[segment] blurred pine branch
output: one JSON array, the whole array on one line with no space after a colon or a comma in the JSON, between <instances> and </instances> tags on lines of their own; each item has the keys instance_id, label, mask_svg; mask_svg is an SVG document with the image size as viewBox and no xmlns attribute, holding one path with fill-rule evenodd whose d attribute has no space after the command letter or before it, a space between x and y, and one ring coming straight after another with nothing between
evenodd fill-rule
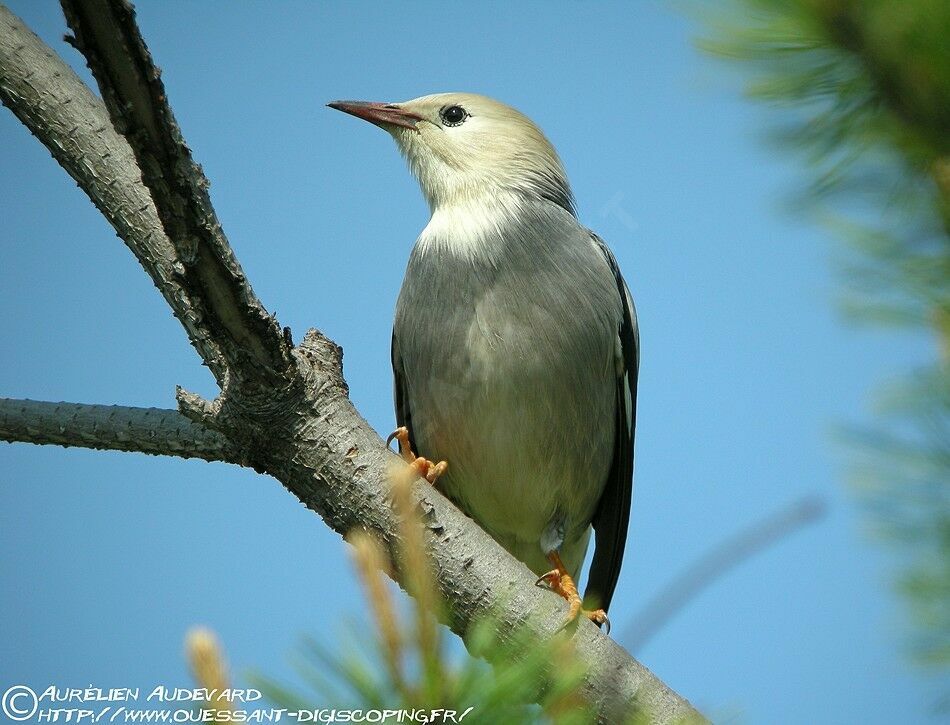
<instances>
[{"instance_id":1,"label":"blurred pine branch","mask_svg":"<svg viewBox=\"0 0 950 725\"><path fill-rule=\"evenodd\" d=\"M185 646L185 653L196 684L211 695L211 699L201 704L200 708L208 717L222 722L229 721L228 715L233 708L227 694L230 684L227 665L216 635L209 629L202 627L195 627L186 635Z\"/></svg>"},{"instance_id":2,"label":"blurred pine branch","mask_svg":"<svg viewBox=\"0 0 950 725\"><path fill-rule=\"evenodd\" d=\"M721 9L705 14L713 37L700 43L708 52L733 60L752 76L747 91L754 98L777 107L773 138L806 159L813 179L798 202L818 214L847 244L845 309L859 321L922 328L932 332L939 348L931 367L909 373L907 381L890 390L874 427L850 431L857 457L857 487L879 533L896 544L901 557L899 588L908 600L917 627L911 646L917 662L945 672L950 669L950 3L945 0L734 0L728 12Z\"/></svg>"}]
</instances>

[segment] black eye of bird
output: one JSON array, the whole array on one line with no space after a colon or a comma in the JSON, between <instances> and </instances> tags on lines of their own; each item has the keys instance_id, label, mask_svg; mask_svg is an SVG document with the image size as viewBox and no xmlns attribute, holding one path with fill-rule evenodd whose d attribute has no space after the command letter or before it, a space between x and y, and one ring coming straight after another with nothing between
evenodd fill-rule
<instances>
[{"instance_id":1,"label":"black eye of bird","mask_svg":"<svg viewBox=\"0 0 950 725\"><path fill-rule=\"evenodd\" d=\"M440 115L445 125L450 126L457 126L464 122L469 115L465 109L458 105L454 105L441 109Z\"/></svg>"}]
</instances>

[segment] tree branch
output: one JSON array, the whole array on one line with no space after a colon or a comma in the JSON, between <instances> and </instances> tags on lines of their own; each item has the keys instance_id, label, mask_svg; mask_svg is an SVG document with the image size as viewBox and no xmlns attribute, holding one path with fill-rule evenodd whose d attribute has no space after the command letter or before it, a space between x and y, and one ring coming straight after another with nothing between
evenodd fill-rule
<instances>
[{"instance_id":1,"label":"tree branch","mask_svg":"<svg viewBox=\"0 0 950 725\"><path fill-rule=\"evenodd\" d=\"M114 129L103 105L67 65L4 6L0 5L0 99L49 150L116 230L152 279L186 330L191 341L220 384L225 380L225 365L217 345L200 323L201 314L191 301L179 279L175 249L164 232L129 145Z\"/></svg>"},{"instance_id":2,"label":"tree branch","mask_svg":"<svg viewBox=\"0 0 950 725\"><path fill-rule=\"evenodd\" d=\"M97 81L115 128L127 139L138 162L144 184L149 189L165 231L174 246L180 263L180 281L187 289L193 305L202 312L202 323L221 347L233 372L270 386L291 366L290 349L275 318L270 315L254 294L222 230L208 196L209 183L198 165L194 162L167 101L163 82L137 27L133 8L124 0L60 0L68 22L76 36L70 41L83 53Z\"/></svg>"},{"instance_id":3,"label":"tree branch","mask_svg":"<svg viewBox=\"0 0 950 725\"><path fill-rule=\"evenodd\" d=\"M243 461L243 455L225 436L193 422L177 411L164 409L46 402L0 398L0 441L22 442L141 453L237 463Z\"/></svg>"},{"instance_id":4,"label":"tree branch","mask_svg":"<svg viewBox=\"0 0 950 725\"><path fill-rule=\"evenodd\" d=\"M129 134L159 213L149 204L126 142L103 126L104 111L77 76L0 5L0 97L31 129L107 215L176 312L205 361L214 369L223 390L213 403L183 392L179 396L180 411L204 428L220 432L248 465L272 475L341 535L357 529L373 531L393 552L398 548L399 522L390 498L390 467L400 461L352 406L342 372L342 350L315 330L294 349L252 293L212 213L204 180L184 146L127 3L117 0L67 1L82 49L92 55L93 68L119 129ZM490 617L502 638L521 633L546 638L559 628L567 610L561 597L535 587L532 573L429 485L419 484L412 494L425 522L425 534L452 629L463 637L475 620ZM589 668L582 692L602 722L619 722L641 707L656 723L702 719L694 709L585 619L575 633L576 652Z\"/></svg>"}]
</instances>

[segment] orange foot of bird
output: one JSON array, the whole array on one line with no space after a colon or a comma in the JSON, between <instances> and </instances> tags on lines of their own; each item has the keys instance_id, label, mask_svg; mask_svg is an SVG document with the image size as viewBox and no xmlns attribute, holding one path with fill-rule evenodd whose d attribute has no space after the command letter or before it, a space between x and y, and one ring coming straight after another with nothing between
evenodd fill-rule
<instances>
[{"instance_id":1,"label":"orange foot of bird","mask_svg":"<svg viewBox=\"0 0 950 725\"><path fill-rule=\"evenodd\" d=\"M610 622L603 609L591 610L583 610L582 601L573 578L566 569L558 553L554 551L547 555L548 560L556 567L538 578L536 583L539 587L542 583L567 601L569 608L569 612L565 627L573 622L581 615L585 616L599 626L605 625L605 633L609 634L610 628Z\"/></svg>"},{"instance_id":2,"label":"orange foot of bird","mask_svg":"<svg viewBox=\"0 0 950 725\"><path fill-rule=\"evenodd\" d=\"M444 461L434 462L424 458L416 456L410 445L408 429L403 425L389 435L386 441L387 448L393 440L397 440L399 445L399 454L410 466L414 468L419 476L434 485L439 477L444 474L449 465Z\"/></svg>"}]
</instances>

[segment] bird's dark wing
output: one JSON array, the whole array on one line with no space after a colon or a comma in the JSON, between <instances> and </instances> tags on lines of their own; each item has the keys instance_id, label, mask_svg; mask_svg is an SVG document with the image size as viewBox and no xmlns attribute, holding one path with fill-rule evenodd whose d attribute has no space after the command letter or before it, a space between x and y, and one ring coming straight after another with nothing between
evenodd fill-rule
<instances>
[{"instance_id":1,"label":"bird's dark wing","mask_svg":"<svg viewBox=\"0 0 950 725\"><path fill-rule=\"evenodd\" d=\"M398 354L394 330L391 342L391 357L394 379L394 398L397 426L404 426L408 429L410 445L414 452L418 450L415 443L408 400L408 392L402 366Z\"/></svg>"},{"instance_id":2,"label":"bird's dark wing","mask_svg":"<svg viewBox=\"0 0 950 725\"><path fill-rule=\"evenodd\" d=\"M636 313L632 298L612 252L598 236L591 233L592 240L602 251L614 275L618 292L618 304L622 306L622 320L618 332L622 355L622 366L617 381L616 429L613 460L605 487L592 522L595 533L595 550L585 597L585 607L608 609L619 577L627 533L633 486L633 468L637 389L639 362L639 336Z\"/></svg>"}]
</instances>

